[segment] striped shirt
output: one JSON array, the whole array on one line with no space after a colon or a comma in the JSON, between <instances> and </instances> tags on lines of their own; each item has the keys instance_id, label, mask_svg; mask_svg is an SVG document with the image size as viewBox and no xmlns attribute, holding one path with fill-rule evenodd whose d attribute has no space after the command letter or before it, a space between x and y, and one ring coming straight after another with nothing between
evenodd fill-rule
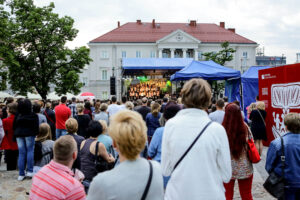
<instances>
[{"instance_id":1,"label":"striped shirt","mask_svg":"<svg viewBox=\"0 0 300 200\"><path fill-rule=\"evenodd\" d=\"M33 178L32 185L30 193L30 200L63 200L61 199L68 200L82 200L86 199L86 197L83 186L79 181L74 178L74 173L66 166L58 163L52 160L49 164L43 167Z\"/></svg>"}]
</instances>

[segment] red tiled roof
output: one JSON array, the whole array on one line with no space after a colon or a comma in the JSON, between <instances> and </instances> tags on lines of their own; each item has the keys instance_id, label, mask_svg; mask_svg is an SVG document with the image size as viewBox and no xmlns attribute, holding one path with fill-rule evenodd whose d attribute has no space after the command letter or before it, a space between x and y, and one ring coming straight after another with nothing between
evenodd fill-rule
<instances>
[{"instance_id":1,"label":"red tiled roof","mask_svg":"<svg viewBox=\"0 0 300 200\"><path fill-rule=\"evenodd\" d=\"M156 22L156 29L152 27L152 23L143 23L139 24L135 22L129 22L89 42L94 43L121 42L135 43L142 42L155 42L160 39L179 29L191 35L199 40L203 43L221 43L227 41L231 43L256 44L255 42L237 34L231 31L214 24L201 23L197 23L196 26L191 26L187 23L160 23ZM157 26L159 23L159 27Z\"/></svg>"}]
</instances>

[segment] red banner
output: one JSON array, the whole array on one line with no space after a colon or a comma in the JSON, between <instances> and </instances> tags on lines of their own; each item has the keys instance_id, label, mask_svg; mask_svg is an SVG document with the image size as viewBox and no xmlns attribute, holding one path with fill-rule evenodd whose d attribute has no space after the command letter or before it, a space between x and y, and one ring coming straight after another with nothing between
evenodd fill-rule
<instances>
[{"instance_id":1,"label":"red banner","mask_svg":"<svg viewBox=\"0 0 300 200\"><path fill-rule=\"evenodd\" d=\"M300 113L300 62L299 64L295 64L272 68L259 71L259 99L265 102L267 115L266 119L267 133L268 141L264 144L268 146L272 140L280 135L282 135L286 132L284 124L284 116L290 112L295 112Z\"/></svg>"}]
</instances>

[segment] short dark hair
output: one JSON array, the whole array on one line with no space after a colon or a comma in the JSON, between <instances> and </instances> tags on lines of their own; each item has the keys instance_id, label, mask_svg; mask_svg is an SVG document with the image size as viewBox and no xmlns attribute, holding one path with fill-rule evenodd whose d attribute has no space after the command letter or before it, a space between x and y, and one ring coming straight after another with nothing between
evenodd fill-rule
<instances>
[{"instance_id":1,"label":"short dark hair","mask_svg":"<svg viewBox=\"0 0 300 200\"><path fill-rule=\"evenodd\" d=\"M256 101L259 101L259 95L256 96Z\"/></svg>"},{"instance_id":2,"label":"short dark hair","mask_svg":"<svg viewBox=\"0 0 300 200\"><path fill-rule=\"evenodd\" d=\"M164 97L163 100L164 103L167 103L168 102L168 98L166 97Z\"/></svg>"},{"instance_id":3,"label":"short dark hair","mask_svg":"<svg viewBox=\"0 0 300 200\"><path fill-rule=\"evenodd\" d=\"M181 109L179 105L172 101L171 101L167 103L164 109L163 117L167 120L173 118L177 113Z\"/></svg>"},{"instance_id":4,"label":"short dark hair","mask_svg":"<svg viewBox=\"0 0 300 200\"><path fill-rule=\"evenodd\" d=\"M127 97L123 96L121 100L123 102L121 103L126 103L127 99Z\"/></svg>"},{"instance_id":5,"label":"short dark hair","mask_svg":"<svg viewBox=\"0 0 300 200\"><path fill-rule=\"evenodd\" d=\"M94 120L90 121L87 131L88 135L89 136L94 137L98 137L101 134L103 129L102 126L99 121Z\"/></svg>"},{"instance_id":6,"label":"short dark hair","mask_svg":"<svg viewBox=\"0 0 300 200\"><path fill-rule=\"evenodd\" d=\"M62 96L61 99L61 103L66 103L67 99L67 97L66 96Z\"/></svg>"},{"instance_id":7,"label":"short dark hair","mask_svg":"<svg viewBox=\"0 0 300 200\"><path fill-rule=\"evenodd\" d=\"M6 105L7 105L14 102L14 98L12 97L8 97L6 100Z\"/></svg>"},{"instance_id":8,"label":"short dark hair","mask_svg":"<svg viewBox=\"0 0 300 200\"><path fill-rule=\"evenodd\" d=\"M76 97L72 97L72 102L76 102Z\"/></svg>"},{"instance_id":9,"label":"short dark hair","mask_svg":"<svg viewBox=\"0 0 300 200\"><path fill-rule=\"evenodd\" d=\"M34 103L32 108L34 113L40 113L41 107L42 106L38 103L36 102Z\"/></svg>"},{"instance_id":10,"label":"short dark hair","mask_svg":"<svg viewBox=\"0 0 300 200\"><path fill-rule=\"evenodd\" d=\"M223 108L225 104L223 99L218 99L216 103L216 106L220 108Z\"/></svg>"},{"instance_id":11,"label":"short dark hair","mask_svg":"<svg viewBox=\"0 0 300 200\"><path fill-rule=\"evenodd\" d=\"M112 96L111 99L111 100L114 104L117 100L115 96Z\"/></svg>"}]
</instances>

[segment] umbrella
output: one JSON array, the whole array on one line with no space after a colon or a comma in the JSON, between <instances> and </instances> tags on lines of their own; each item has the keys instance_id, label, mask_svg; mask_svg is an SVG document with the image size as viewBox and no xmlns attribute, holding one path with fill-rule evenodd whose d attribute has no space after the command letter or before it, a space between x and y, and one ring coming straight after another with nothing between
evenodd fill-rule
<instances>
[{"instance_id":1,"label":"umbrella","mask_svg":"<svg viewBox=\"0 0 300 200\"><path fill-rule=\"evenodd\" d=\"M78 97L80 101L89 100L89 101L95 99L95 95L93 93L89 92L85 92L81 94L78 96Z\"/></svg>"},{"instance_id":2,"label":"umbrella","mask_svg":"<svg viewBox=\"0 0 300 200\"><path fill-rule=\"evenodd\" d=\"M5 92L0 92L0 98L2 98L13 97L11 95Z\"/></svg>"}]
</instances>

